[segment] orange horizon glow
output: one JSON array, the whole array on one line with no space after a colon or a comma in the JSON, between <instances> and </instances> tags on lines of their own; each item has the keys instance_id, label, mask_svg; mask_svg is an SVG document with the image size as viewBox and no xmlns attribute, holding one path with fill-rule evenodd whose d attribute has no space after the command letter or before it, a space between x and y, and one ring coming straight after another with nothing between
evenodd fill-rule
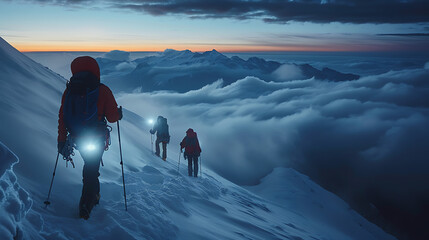
<instances>
[{"instance_id":1,"label":"orange horizon glow","mask_svg":"<svg viewBox=\"0 0 429 240\"><path fill-rule=\"evenodd\" d=\"M233 45L223 45L219 46L205 45L200 45L196 46L179 44L177 45L129 45L124 46L122 45L113 45L105 46L92 44L82 45L67 45L63 44L51 45L39 44L41 45L13 44L15 48L22 52L108 52L114 50L120 50L130 52L161 52L167 49L172 49L180 51L185 50L189 50L195 52L203 52L215 49L220 52L283 52L346 52L389 51L393 49L377 48L373 46L298 46L268 46L246 45L241 46Z\"/></svg>"}]
</instances>

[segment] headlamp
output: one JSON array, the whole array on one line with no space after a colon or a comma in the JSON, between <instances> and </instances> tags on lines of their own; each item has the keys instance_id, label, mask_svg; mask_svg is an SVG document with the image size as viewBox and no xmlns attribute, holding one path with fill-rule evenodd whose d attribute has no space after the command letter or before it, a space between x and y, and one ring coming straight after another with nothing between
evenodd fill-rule
<instances>
[{"instance_id":1,"label":"headlamp","mask_svg":"<svg viewBox=\"0 0 429 240\"><path fill-rule=\"evenodd\" d=\"M148 119L147 122L150 126L151 125L154 123L154 120L152 119Z\"/></svg>"},{"instance_id":2,"label":"headlamp","mask_svg":"<svg viewBox=\"0 0 429 240\"><path fill-rule=\"evenodd\" d=\"M79 146L80 150L86 153L87 154L92 154L99 151L101 146L100 141L99 139L89 138L85 139L85 138L81 140Z\"/></svg>"},{"instance_id":3,"label":"headlamp","mask_svg":"<svg viewBox=\"0 0 429 240\"><path fill-rule=\"evenodd\" d=\"M85 148L85 150L91 152L95 150L96 150L96 145L92 143L88 144L87 144Z\"/></svg>"}]
</instances>

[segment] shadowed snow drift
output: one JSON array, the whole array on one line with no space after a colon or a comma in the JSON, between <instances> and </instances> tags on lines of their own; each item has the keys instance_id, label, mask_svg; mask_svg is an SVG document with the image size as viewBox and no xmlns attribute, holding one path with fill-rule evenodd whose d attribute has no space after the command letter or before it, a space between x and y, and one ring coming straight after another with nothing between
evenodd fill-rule
<instances>
[{"instance_id":1,"label":"shadowed snow drift","mask_svg":"<svg viewBox=\"0 0 429 240\"><path fill-rule=\"evenodd\" d=\"M17 163L18 159L4 144L0 142L0 217L0 239L23 239L25 229L22 224L22 221L26 216L32 205L32 201L26 191L22 188L20 186L17 181L17 177L12 169L13 165Z\"/></svg>"}]
</instances>

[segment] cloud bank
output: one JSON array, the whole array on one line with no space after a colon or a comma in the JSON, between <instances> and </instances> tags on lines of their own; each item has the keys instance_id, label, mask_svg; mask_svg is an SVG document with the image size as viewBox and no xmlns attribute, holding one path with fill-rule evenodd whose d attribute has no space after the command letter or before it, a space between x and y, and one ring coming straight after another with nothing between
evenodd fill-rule
<instances>
[{"instance_id":1,"label":"cloud bank","mask_svg":"<svg viewBox=\"0 0 429 240\"><path fill-rule=\"evenodd\" d=\"M225 177L239 184L257 184L259 179L271 172L274 168L282 166L293 167L308 175L322 185L363 209L369 209L374 206L385 215L394 213L403 219L420 216L429 197L428 174L429 164L426 160L429 153L429 110L429 70L422 68L399 71L393 71L380 75L364 77L356 81L338 82L326 82L313 79L281 82L267 82L254 77L247 77L224 87L221 81L184 94L167 92L131 94L123 94L118 100L129 109L143 116L163 115L169 119L172 141L169 148L175 149L189 126L197 131L202 144L203 167L209 167ZM405 222L399 225L418 229L421 224L410 220L410 227Z\"/></svg>"},{"instance_id":2,"label":"cloud bank","mask_svg":"<svg viewBox=\"0 0 429 240\"><path fill-rule=\"evenodd\" d=\"M291 64L284 64L282 65L272 73L277 79L281 81L285 81L292 80L301 79L305 78L301 70L297 65Z\"/></svg>"}]
</instances>

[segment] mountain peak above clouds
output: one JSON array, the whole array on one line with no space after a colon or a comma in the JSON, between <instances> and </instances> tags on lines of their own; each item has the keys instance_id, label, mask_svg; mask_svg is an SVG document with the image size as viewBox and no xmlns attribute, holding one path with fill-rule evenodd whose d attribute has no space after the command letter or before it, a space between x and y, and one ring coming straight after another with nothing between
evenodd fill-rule
<instances>
[{"instance_id":1,"label":"mountain peak above clouds","mask_svg":"<svg viewBox=\"0 0 429 240\"><path fill-rule=\"evenodd\" d=\"M283 67L284 64L276 61L268 61L262 58L254 57L245 60L237 56L228 57L214 49L201 53L188 50L179 51L171 49L167 49L158 55L135 59L133 62L134 68L127 68L124 72L116 71L111 75L107 74L102 77L106 83L113 84L114 88L119 91L132 91L136 89L140 89L145 92L150 91L164 90L182 92L199 89L220 79L227 85L249 76L253 76L267 82L273 81L280 82L294 80L301 80L313 78L326 81L345 81L358 79L359 75L349 74L345 74L328 68L321 70L315 68L307 64L295 64L291 63L286 65L294 67ZM99 62L101 69L119 69L115 66L122 63L112 62L102 58L96 60ZM110 73L106 70L101 70L105 73Z\"/></svg>"},{"instance_id":2,"label":"mountain peak above clouds","mask_svg":"<svg viewBox=\"0 0 429 240\"><path fill-rule=\"evenodd\" d=\"M205 55L210 55L214 56L212 55L219 56L226 56L222 54L221 53L214 49L210 50L212 51L206 51L202 54Z\"/></svg>"},{"instance_id":3,"label":"mountain peak above clouds","mask_svg":"<svg viewBox=\"0 0 429 240\"><path fill-rule=\"evenodd\" d=\"M189 50L184 50L180 51L172 49L167 49L162 52L160 56L160 57L171 58L178 58L191 57L195 54Z\"/></svg>"},{"instance_id":4,"label":"mountain peak above clouds","mask_svg":"<svg viewBox=\"0 0 429 240\"><path fill-rule=\"evenodd\" d=\"M181 50L170 49L166 49L161 53L165 55L181 54L188 54L193 52L189 50L188 49L184 50L179 51Z\"/></svg>"}]
</instances>

